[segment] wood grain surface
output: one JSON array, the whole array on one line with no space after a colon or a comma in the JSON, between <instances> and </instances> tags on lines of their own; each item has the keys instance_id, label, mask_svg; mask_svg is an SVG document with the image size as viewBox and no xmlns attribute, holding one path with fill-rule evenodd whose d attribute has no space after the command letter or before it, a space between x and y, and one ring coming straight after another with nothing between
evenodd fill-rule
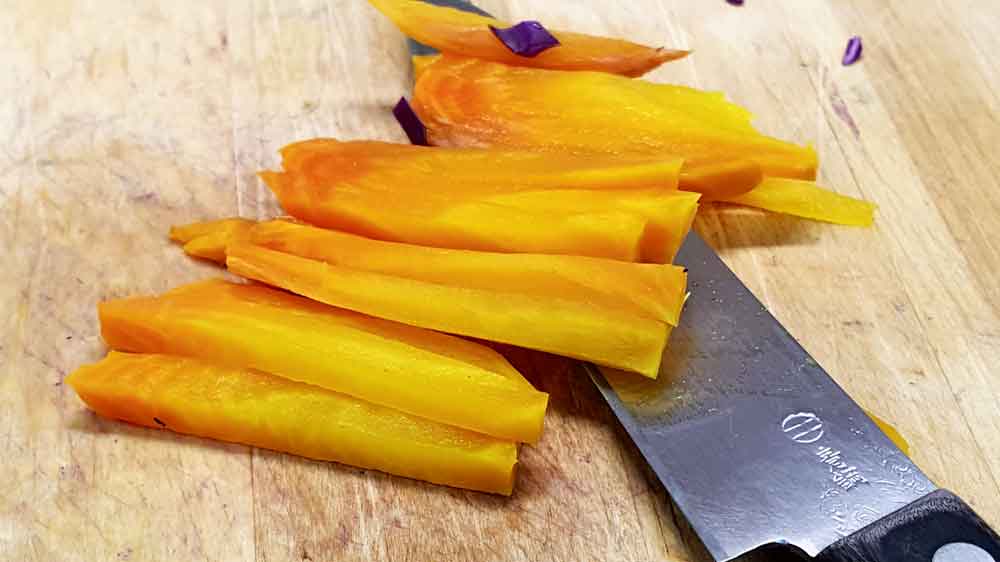
<instances>
[{"instance_id":1,"label":"wood grain surface","mask_svg":"<svg viewBox=\"0 0 1000 562\"><path fill-rule=\"evenodd\" d=\"M61 382L68 371L103 354L94 307L99 299L160 291L217 271L187 259L165 239L169 224L221 216L267 217L279 209L254 172L277 163L276 149L290 141L317 136L404 140L388 109L412 81L402 36L362 0L116 2L108 0L4 1L0 26L0 319L0 559L24 561L163 560L274 561L299 560L605 560L609 561L698 560L702 557L588 381L542 364L538 384L553 395L546 435L538 447L524 448L517 492L509 499L439 487L385 475L96 419ZM844 228L730 208L706 208L696 227L805 347L865 406L896 424L912 443L914 458L934 480L962 495L992 524L1000 527L1000 281L1000 125L1000 10L995 3L970 0L750 0L740 9L721 0L483 1L481 5L501 16L696 50L691 57L654 72L650 78L722 90L755 112L758 126L774 135L815 144L821 156L822 183L880 204L875 229ZM847 38L856 33L866 41L863 62L845 69L838 63Z\"/></svg>"}]
</instances>

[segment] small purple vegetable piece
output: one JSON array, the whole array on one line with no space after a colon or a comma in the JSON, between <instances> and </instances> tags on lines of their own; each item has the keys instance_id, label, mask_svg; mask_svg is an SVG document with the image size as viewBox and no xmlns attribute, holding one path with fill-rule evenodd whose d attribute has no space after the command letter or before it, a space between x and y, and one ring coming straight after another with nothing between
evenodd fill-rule
<instances>
[{"instance_id":1,"label":"small purple vegetable piece","mask_svg":"<svg viewBox=\"0 0 1000 562\"><path fill-rule=\"evenodd\" d=\"M524 21L509 28L503 29L489 26L494 35L508 48L517 55L531 58L551 48L561 44L539 21Z\"/></svg>"},{"instance_id":2,"label":"small purple vegetable piece","mask_svg":"<svg viewBox=\"0 0 1000 562\"><path fill-rule=\"evenodd\" d=\"M854 36L849 39L842 61L842 65L847 66L852 65L861 58L863 47L861 38L858 36Z\"/></svg>"},{"instance_id":3,"label":"small purple vegetable piece","mask_svg":"<svg viewBox=\"0 0 1000 562\"><path fill-rule=\"evenodd\" d=\"M393 114L399 123L413 145L428 146L425 126L409 104L405 97L401 97L399 101L393 109Z\"/></svg>"},{"instance_id":4,"label":"small purple vegetable piece","mask_svg":"<svg viewBox=\"0 0 1000 562\"><path fill-rule=\"evenodd\" d=\"M744 4L744 0L725 0L731 5L737 6L741 6Z\"/></svg>"}]
</instances>

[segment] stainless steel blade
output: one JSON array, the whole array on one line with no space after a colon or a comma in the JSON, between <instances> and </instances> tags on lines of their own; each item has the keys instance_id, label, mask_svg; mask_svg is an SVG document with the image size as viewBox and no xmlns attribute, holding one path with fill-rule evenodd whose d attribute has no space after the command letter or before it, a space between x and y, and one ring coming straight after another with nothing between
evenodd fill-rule
<instances>
[{"instance_id":1,"label":"stainless steel blade","mask_svg":"<svg viewBox=\"0 0 1000 562\"><path fill-rule=\"evenodd\" d=\"M676 260L689 268L690 293L680 325L672 333L659 378L655 381L584 365L608 403L711 554L717 561L726 561L772 542L792 544L813 556L837 540L937 489L923 473L895 446L758 301L702 239L692 231ZM482 10L463 0L424 0L431 3L484 14ZM434 50L410 39L411 55L434 54Z\"/></svg>"},{"instance_id":2,"label":"stainless steel blade","mask_svg":"<svg viewBox=\"0 0 1000 562\"><path fill-rule=\"evenodd\" d=\"M812 556L839 539L937 489L773 317L697 234L691 233L682 248L676 262L689 268L690 296L678 327L672 333L657 381L586 366L602 394L715 560L725 561L767 544L792 544Z\"/></svg>"}]
</instances>

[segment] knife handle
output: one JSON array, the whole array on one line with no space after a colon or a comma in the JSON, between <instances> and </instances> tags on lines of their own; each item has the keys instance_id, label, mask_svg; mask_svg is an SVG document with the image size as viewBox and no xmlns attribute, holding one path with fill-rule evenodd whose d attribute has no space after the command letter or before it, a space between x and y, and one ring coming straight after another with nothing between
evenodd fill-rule
<instances>
[{"instance_id":1,"label":"knife handle","mask_svg":"<svg viewBox=\"0 0 1000 562\"><path fill-rule=\"evenodd\" d=\"M938 490L840 540L821 552L817 559L821 562L1000 562L1000 538L967 504L954 494L945 490Z\"/></svg>"}]
</instances>

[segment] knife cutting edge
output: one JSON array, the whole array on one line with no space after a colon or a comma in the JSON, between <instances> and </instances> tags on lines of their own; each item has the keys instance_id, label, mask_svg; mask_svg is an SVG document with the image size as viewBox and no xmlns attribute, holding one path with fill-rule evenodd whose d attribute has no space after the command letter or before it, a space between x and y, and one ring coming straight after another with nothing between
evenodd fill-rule
<instances>
[{"instance_id":1,"label":"knife cutting edge","mask_svg":"<svg viewBox=\"0 0 1000 562\"><path fill-rule=\"evenodd\" d=\"M1000 562L1000 539L958 496L936 487L810 356L752 294L696 232L690 232L675 262L688 268L691 293L679 326L674 329L656 381L584 364L586 370L637 447L716 561L729 561L763 546L787 545L824 562ZM431 3L486 15L484 11L463 0L424 0ZM437 51L409 39L411 55L427 55Z\"/></svg>"}]
</instances>

